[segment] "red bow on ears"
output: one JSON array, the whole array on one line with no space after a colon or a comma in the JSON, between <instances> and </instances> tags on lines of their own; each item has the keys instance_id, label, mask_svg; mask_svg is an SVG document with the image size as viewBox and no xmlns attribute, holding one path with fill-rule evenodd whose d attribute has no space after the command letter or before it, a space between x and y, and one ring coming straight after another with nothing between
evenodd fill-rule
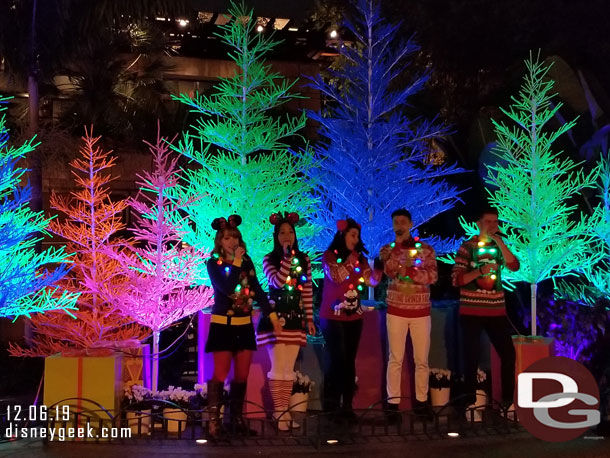
<instances>
[{"instance_id":1,"label":"red bow on ears","mask_svg":"<svg viewBox=\"0 0 610 458\"><path fill-rule=\"evenodd\" d=\"M288 222L294 225L299 221L299 215L294 212L287 213L283 217L280 211L277 213L273 213L269 218L270 223L274 225L280 224L284 222Z\"/></svg>"},{"instance_id":2,"label":"red bow on ears","mask_svg":"<svg viewBox=\"0 0 610 458\"><path fill-rule=\"evenodd\" d=\"M228 226L234 228L238 227L242 223L242 218L238 215L234 214L228 217L228 221L223 217L221 217L214 219L211 225L212 228L217 231L223 229Z\"/></svg>"},{"instance_id":3,"label":"red bow on ears","mask_svg":"<svg viewBox=\"0 0 610 458\"><path fill-rule=\"evenodd\" d=\"M348 226L348 221L346 220L338 220L336 224L337 228L338 231L343 232L347 230ZM359 230L361 230L361 225L357 223L355 223Z\"/></svg>"}]
</instances>

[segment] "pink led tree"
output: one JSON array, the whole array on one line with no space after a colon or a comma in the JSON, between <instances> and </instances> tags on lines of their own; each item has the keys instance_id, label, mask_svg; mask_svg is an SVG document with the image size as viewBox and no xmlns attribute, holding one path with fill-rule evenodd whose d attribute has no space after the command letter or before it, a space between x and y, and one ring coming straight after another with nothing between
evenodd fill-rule
<instances>
[{"instance_id":1,"label":"pink led tree","mask_svg":"<svg viewBox=\"0 0 610 458\"><path fill-rule=\"evenodd\" d=\"M148 336L148 331L118 309L112 299L126 287L127 278L116 256L131 246L131 242L117 237L117 233L125 229L120 214L128 207L125 200L111 201L109 184L113 179L108 172L115 164L116 158L96 145L101 137L93 137L92 131L86 130L79 156L71 162L77 188L68 197L53 193L50 200L52 208L63 214L62 218L53 219L49 225L49 231L65 239L72 268L70 274L58 282L59 286L72 293L80 293L77 303L78 310L72 311L73 317L63 312L50 312L31 317L34 335L32 348L12 346L10 350L13 356L47 356L58 353L69 354L89 354L132 346Z\"/></svg>"},{"instance_id":2,"label":"pink led tree","mask_svg":"<svg viewBox=\"0 0 610 458\"><path fill-rule=\"evenodd\" d=\"M140 190L135 199L129 199L129 204L135 211L135 226L132 230L138 247L131 247L128 254L124 252L116 258L121 264L128 280L122 293L116 297L115 302L120 310L138 323L151 329L153 336L153 355L152 390L158 389L159 339L161 331L182 318L194 313L210 304L212 293L211 287L194 285L203 281L195 276L202 271L208 254L182 245L181 241L184 234L180 227L189 222L180 217L181 212L197 199L186 200L172 198L175 188L179 186L177 159L169 157L169 144L158 135L156 145L146 142L153 156L153 172L145 172L138 176Z\"/></svg>"}]
</instances>

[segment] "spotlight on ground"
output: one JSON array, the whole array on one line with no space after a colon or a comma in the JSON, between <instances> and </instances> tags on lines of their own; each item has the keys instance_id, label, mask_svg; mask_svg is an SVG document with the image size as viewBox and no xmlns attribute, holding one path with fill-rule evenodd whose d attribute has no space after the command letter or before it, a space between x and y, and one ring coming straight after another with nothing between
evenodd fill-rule
<instances>
[{"instance_id":1,"label":"spotlight on ground","mask_svg":"<svg viewBox=\"0 0 610 458\"><path fill-rule=\"evenodd\" d=\"M207 439L197 439L196 442L197 444L202 445L207 444Z\"/></svg>"},{"instance_id":2,"label":"spotlight on ground","mask_svg":"<svg viewBox=\"0 0 610 458\"><path fill-rule=\"evenodd\" d=\"M456 438L460 436L460 434L456 432L449 432L446 434L450 437Z\"/></svg>"},{"instance_id":3,"label":"spotlight on ground","mask_svg":"<svg viewBox=\"0 0 610 458\"><path fill-rule=\"evenodd\" d=\"M329 439L325 442L330 445L334 445L339 443L339 441L335 439Z\"/></svg>"}]
</instances>

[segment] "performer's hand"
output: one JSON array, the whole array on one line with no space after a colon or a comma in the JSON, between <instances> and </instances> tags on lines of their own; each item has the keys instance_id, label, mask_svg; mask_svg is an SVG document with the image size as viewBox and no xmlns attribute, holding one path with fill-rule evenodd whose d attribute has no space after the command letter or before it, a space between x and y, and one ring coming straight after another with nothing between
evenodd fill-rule
<instances>
[{"instance_id":1,"label":"performer's hand","mask_svg":"<svg viewBox=\"0 0 610 458\"><path fill-rule=\"evenodd\" d=\"M246 251L245 250L243 247L239 246L239 247L235 249L235 256L234 254L235 259L243 259L243 255L244 255Z\"/></svg>"},{"instance_id":2,"label":"performer's hand","mask_svg":"<svg viewBox=\"0 0 610 458\"><path fill-rule=\"evenodd\" d=\"M485 275L489 274L492 270L494 271L498 269L499 267L500 266L496 263L491 263L489 264L485 264L480 267L480 270L483 275Z\"/></svg>"},{"instance_id":3,"label":"performer's hand","mask_svg":"<svg viewBox=\"0 0 610 458\"><path fill-rule=\"evenodd\" d=\"M388 246L383 246L380 251L380 256L379 254L380 259L384 262L390 257L391 252L391 248Z\"/></svg>"},{"instance_id":4,"label":"performer's hand","mask_svg":"<svg viewBox=\"0 0 610 458\"><path fill-rule=\"evenodd\" d=\"M313 322L308 322L307 326L308 334L312 336L315 336L316 334L316 328Z\"/></svg>"},{"instance_id":5,"label":"performer's hand","mask_svg":"<svg viewBox=\"0 0 610 458\"><path fill-rule=\"evenodd\" d=\"M278 318L277 315L273 314L270 317L271 322L274 330L274 335L278 336L282 333L283 329L283 328L280 323Z\"/></svg>"},{"instance_id":6,"label":"performer's hand","mask_svg":"<svg viewBox=\"0 0 610 458\"><path fill-rule=\"evenodd\" d=\"M393 259L388 259L385 264L388 270L393 272L399 270L400 266L397 260Z\"/></svg>"}]
</instances>

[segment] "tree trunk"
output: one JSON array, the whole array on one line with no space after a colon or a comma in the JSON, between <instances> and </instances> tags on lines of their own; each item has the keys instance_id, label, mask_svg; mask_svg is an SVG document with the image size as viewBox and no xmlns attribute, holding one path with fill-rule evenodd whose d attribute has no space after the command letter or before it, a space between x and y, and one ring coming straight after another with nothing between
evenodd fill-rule
<instances>
[{"instance_id":1,"label":"tree trunk","mask_svg":"<svg viewBox=\"0 0 610 458\"><path fill-rule=\"evenodd\" d=\"M205 346L204 323L204 313L200 310L198 313L197 336L197 382L202 385L204 382L205 375L204 372L204 361L205 355L204 350Z\"/></svg>"},{"instance_id":2,"label":"tree trunk","mask_svg":"<svg viewBox=\"0 0 610 458\"><path fill-rule=\"evenodd\" d=\"M157 392L158 388L159 361L159 345L160 331L153 331L153 344L152 367L152 390Z\"/></svg>"},{"instance_id":3,"label":"tree trunk","mask_svg":"<svg viewBox=\"0 0 610 458\"><path fill-rule=\"evenodd\" d=\"M29 116L28 133L31 138L39 133L39 69L37 53L37 35L36 31L37 13L37 0L33 0L30 36L30 50L28 76L28 104ZM29 153L28 161L29 173L29 181L31 188L31 193L30 206L33 211L38 212L43 210L42 189L42 161L40 149L37 148ZM36 251L40 253L42 249L42 245L39 241L36 245Z\"/></svg>"},{"instance_id":4,"label":"tree trunk","mask_svg":"<svg viewBox=\"0 0 610 458\"><path fill-rule=\"evenodd\" d=\"M537 334L537 324L536 319L537 313L536 308L537 310L537 284L532 282L531 287L531 335L534 336Z\"/></svg>"}]
</instances>

